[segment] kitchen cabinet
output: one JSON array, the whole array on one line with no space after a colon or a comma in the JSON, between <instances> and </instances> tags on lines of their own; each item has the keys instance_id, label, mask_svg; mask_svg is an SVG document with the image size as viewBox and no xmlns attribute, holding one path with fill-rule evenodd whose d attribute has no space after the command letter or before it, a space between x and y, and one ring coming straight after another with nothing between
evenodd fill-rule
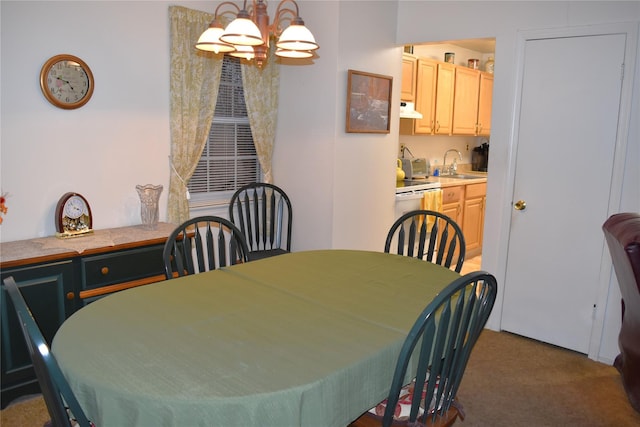
<instances>
[{"instance_id":1,"label":"kitchen cabinet","mask_svg":"<svg viewBox=\"0 0 640 427\"><path fill-rule=\"evenodd\" d=\"M417 57L411 54L403 53L402 64L401 94L401 101L415 102L416 91L417 83L416 84L417 76Z\"/></svg>"},{"instance_id":2,"label":"kitchen cabinet","mask_svg":"<svg viewBox=\"0 0 640 427\"><path fill-rule=\"evenodd\" d=\"M453 219L462 229L463 211L465 188L464 184L459 186L452 186L443 188L443 194L442 213ZM457 248L455 252L455 259L459 259L459 249Z\"/></svg>"},{"instance_id":3,"label":"kitchen cabinet","mask_svg":"<svg viewBox=\"0 0 640 427\"><path fill-rule=\"evenodd\" d=\"M450 186L442 188L443 194L442 209L442 213L454 220L462 228L463 210L463 206L465 194L465 185L460 185L458 186Z\"/></svg>"},{"instance_id":4,"label":"kitchen cabinet","mask_svg":"<svg viewBox=\"0 0 640 427\"><path fill-rule=\"evenodd\" d=\"M455 135L472 135L476 136L481 135L486 136L490 135L491 111L493 84L493 75L464 67L456 67L453 119L453 129L452 133Z\"/></svg>"},{"instance_id":5,"label":"kitchen cabinet","mask_svg":"<svg viewBox=\"0 0 640 427\"><path fill-rule=\"evenodd\" d=\"M470 258L482 254L484 220L484 216L486 201L486 181L460 184L449 182L454 180L445 177L442 188L443 194L442 213L453 219L461 228L465 238L466 258Z\"/></svg>"},{"instance_id":6,"label":"kitchen cabinet","mask_svg":"<svg viewBox=\"0 0 640 427\"><path fill-rule=\"evenodd\" d=\"M455 66L448 63L438 63L438 73L436 93L435 122L433 133L439 135L450 135L452 131L453 123L454 89L455 73Z\"/></svg>"},{"instance_id":7,"label":"kitchen cabinet","mask_svg":"<svg viewBox=\"0 0 640 427\"><path fill-rule=\"evenodd\" d=\"M483 232L484 216L486 196L486 183L479 183L466 185L465 192L462 228L466 244L466 257L469 258L480 254L482 250Z\"/></svg>"},{"instance_id":8,"label":"kitchen cabinet","mask_svg":"<svg viewBox=\"0 0 640 427\"><path fill-rule=\"evenodd\" d=\"M415 103L415 110L423 114L423 119L400 119L400 135L460 135L489 136L491 129L491 118L493 83L494 78L492 74L465 67L419 57L409 54L403 54L401 92L401 100Z\"/></svg>"},{"instance_id":9,"label":"kitchen cabinet","mask_svg":"<svg viewBox=\"0 0 640 427\"><path fill-rule=\"evenodd\" d=\"M455 74L454 104L453 119L453 133L459 135L475 135L477 130L480 72L473 69L462 67L456 67Z\"/></svg>"},{"instance_id":10,"label":"kitchen cabinet","mask_svg":"<svg viewBox=\"0 0 640 427\"><path fill-rule=\"evenodd\" d=\"M400 128L400 134L409 135L431 134L448 135L452 133L455 71L455 65L433 60L418 58L417 63L417 71L415 105L416 110L423 115L423 119L401 119Z\"/></svg>"},{"instance_id":11,"label":"kitchen cabinet","mask_svg":"<svg viewBox=\"0 0 640 427\"><path fill-rule=\"evenodd\" d=\"M491 128L492 99L494 78L493 74L481 72L480 75L480 84L478 108L478 130L477 134L480 136L490 136Z\"/></svg>"},{"instance_id":12,"label":"kitchen cabinet","mask_svg":"<svg viewBox=\"0 0 640 427\"><path fill-rule=\"evenodd\" d=\"M164 243L176 226L160 222L156 230L146 230L137 226L103 230L94 230L92 234L65 240L49 237L4 243L0 244L0 261L1 279L12 275L18 284L46 340L50 343L61 324L77 310L101 297L120 290L164 280L164 265L162 254ZM0 294L0 310L1 327L0 331L1 355L1 404L3 408L14 399L26 394L38 393L39 389L24 340L13 308L3 288Z\"/></svg>"}]
</instances>

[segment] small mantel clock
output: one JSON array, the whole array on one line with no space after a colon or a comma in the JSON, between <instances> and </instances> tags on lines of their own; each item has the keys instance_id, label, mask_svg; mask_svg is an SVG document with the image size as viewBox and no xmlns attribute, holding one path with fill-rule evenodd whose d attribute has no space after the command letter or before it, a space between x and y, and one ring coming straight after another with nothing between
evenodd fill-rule
<instances>
[{"instance_id":1,"label":"small mantel clock","mask_svg":"<svg viewBox=\"0 0 640 427\"><path fill-rule=\"evenodd\" d=\"M74 192L67 192L59 200L56 207L55 213L56 231L56 236L61 238L76 237L92 232L92 215L89 203L82 195Z\"/></svg>"}]
</instances>

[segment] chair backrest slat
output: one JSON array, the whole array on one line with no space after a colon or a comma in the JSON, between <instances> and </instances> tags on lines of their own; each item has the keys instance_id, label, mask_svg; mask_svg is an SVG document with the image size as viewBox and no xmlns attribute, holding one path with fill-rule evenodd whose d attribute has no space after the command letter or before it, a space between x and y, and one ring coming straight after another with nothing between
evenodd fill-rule
<instances>
[{"instance_id":1,"label":"chair backrest slat","mask_svg":"<svg viewBox=\"0 0 640 427\"><path fill-rule=\"evenodd\" d=\"M276 227L271 231L273 232L272 236L275 236L275 240L272 244L276 247L282 247L283 224L285 207L285 202L284 198L279 198L277 203L278 207L276 217L275 215L276 221L273 222L276 223Z\"/></svg>"}]
</instances>

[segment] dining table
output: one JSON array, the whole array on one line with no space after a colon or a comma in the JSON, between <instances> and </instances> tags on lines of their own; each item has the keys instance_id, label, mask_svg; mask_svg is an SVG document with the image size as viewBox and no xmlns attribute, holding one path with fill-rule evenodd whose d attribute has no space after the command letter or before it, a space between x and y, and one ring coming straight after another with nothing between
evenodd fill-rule
<instances>
[{"instance_id":1,"label":"dining table","mask_svg":"<svg viewBox=\"0 0 640 427\"><path fill-rule=\"evenodd\" d=\"M87 416L99 427L222 426L278 426L343 427L387 396L400 347L418 316L441 290L461 275L456 272L420 259L374 251L332 249L295 252L124 290L92 302L69 317L56 333L51 350Z\"/></svg>"}]
</instances>

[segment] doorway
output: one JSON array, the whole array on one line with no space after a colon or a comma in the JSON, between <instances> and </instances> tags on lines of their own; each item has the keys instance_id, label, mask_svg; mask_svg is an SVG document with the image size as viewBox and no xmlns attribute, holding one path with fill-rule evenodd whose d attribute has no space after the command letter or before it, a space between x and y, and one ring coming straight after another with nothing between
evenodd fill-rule
<instances>
[{"instance_id":1,"label":"doorway","mask_svg":"<svg viewBox=\"0 0 640 427\"><path fill-rule=\"evenodd\" d=\"M627 38L625 31L599 31L591 28L583 30L566 30L564 34L540 35L524 38L522 46L522 67L514 136L517 149L501 323L502 329L583 353L589 353L598 310L606 309L599 294L603 256L607 256L601 226L611 211L614 195L620 193L620 177L623 164L616 150L619 145L619 114L622 96L621 70L624 66Z\"/></svg>"}]
</instances>

